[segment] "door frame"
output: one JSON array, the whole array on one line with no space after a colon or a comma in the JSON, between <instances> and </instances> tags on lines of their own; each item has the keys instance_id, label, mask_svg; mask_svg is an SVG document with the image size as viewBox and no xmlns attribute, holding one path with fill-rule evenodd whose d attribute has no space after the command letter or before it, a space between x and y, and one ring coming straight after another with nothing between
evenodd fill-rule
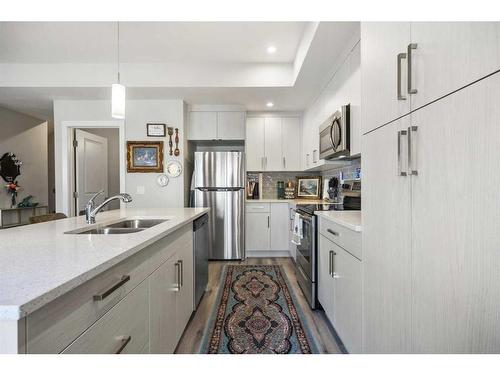
<instances>
[{"instance_id":1,"label":"door frame","mask_svg":"<svg viewBox=\"0 0 500 375\"><path fill-rule=\"evenodd\" d=\"M125 148L125 125L124 121L110 120L112 121L61 121L61 142L59 146L61 158L61 168L55 173L60 173L61 179L61 185L56 192L56 211L61 212L69 216L76 216L73 201L72 193L75 189L74 184L74 162L73 137L74 129L79 128L118 128L119 132L120 189L120 191L126 191ZM57 194L60 194L60 198L57 200Z\"/></svg>"}]
</instances>

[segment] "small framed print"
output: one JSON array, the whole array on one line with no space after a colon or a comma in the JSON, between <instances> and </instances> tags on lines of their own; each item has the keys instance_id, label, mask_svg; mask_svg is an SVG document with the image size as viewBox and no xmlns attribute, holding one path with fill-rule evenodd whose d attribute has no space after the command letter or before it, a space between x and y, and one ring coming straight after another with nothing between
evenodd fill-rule
<instances>
[{"instance_id":1,"label":"small framed print","mask_svg":"<svg viewBox=\"0 0 500 375\"><path fill-rule=\"evenodd\" d=\"M147 126L147 136L150 137L165 137L166 135L166 124L152 123L148 123Z\"/></svg>"},{"instance_id":2,"label":"small framed print","mask_svg":"<svg viewBox=\"0 0 500 375\"><path fill-rule=\"evenodd\" d=\"M163 173L163 141L155 142L142 141L141 142L127 141L127 172L132 173Z\"/></svg>"},{"instance_id":3,"label":"small framed print","mask_svg":"<svg viewBox=\"0 0 500 375\"><path fill-rule=\"evenodd\" d=\"M303 177L297 177L297 198L308 199L321 199L321 185L322 187L321 180L322 180L321 176L307 176Z\"/></svg>"}]
</instances>

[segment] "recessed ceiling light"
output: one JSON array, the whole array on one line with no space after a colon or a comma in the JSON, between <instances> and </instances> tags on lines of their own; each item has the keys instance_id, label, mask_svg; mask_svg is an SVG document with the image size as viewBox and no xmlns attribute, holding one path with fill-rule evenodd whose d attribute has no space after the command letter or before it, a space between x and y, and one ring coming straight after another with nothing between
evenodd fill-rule
<instances>
[{"instance_id":1,"label":"recessed ceiling light","mask_svg":"<svg viewBox=\"0 0 500 375\"><path fill-rule=\"evenodd\" d=\"M275 46L272 45L267 48L267 53L270 54L274 54L276 51L277 50Z\"/></svg>"},{"instance_id":2,"label":"recessed ceiling light","mask_svg":"<svg viewBox=\"0 0 500 375\"><path fill-rule=\"evenodd\" d=\"M270 108L274 106L274 103L272 102L268 102L267 101L266 106Z\"/></svg>"}]
</instances>

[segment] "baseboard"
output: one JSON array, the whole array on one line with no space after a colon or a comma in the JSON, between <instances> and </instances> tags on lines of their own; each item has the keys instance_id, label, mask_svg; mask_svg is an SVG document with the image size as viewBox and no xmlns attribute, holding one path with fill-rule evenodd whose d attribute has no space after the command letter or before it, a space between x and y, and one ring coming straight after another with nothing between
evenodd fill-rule
<instances>
[{"instance_id":1,"label":"baseboard","mask_svg":"<svg viewBox=\"0 0 500 375\"><path fill-rule=\"evenodd\" d=\"M285 250L286 251L247 251L246 253L246 257L249 258L261 258L266 257L264 258L275 257L291 257L291 256L290 252Z\"/></svg>"}]
</instances>

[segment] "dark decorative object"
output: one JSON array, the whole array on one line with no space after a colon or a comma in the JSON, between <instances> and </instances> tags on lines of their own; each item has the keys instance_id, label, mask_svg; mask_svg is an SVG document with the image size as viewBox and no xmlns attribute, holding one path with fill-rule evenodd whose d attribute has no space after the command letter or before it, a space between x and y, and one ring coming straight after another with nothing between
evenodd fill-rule
<instances>
[{"instance_id":1,"label":"dark decorative object","mask_svg":"<svg viewBox=\"0 0 500 375\"><path fill-rule=\"evenodd\" d=\"M11 206L13 209L16 205L16 199L18 191L22 188L18 185L17 181L13 181L15 182L10 182L6 185L7 191L10 195L11 193Z\"/></svg>"},{"instance_id":2,"label":"dark decorative object","mask_svg":"<svg viewBox=\"0 0 500 375\"><path fill-rule=\"evenodd\" d=\"M221 280L220 289L211 317L211 323L202 340L201 353L218 354L304 354L319 353L318 347L314 341L307 321L303 318L304 314L299 305L281 266L275 265L227 265L224 270L224 274Z\"/></svg>"},{"instance_id":3,"label":"dark decorative object","mask_svg":"<svg viewBox=\"0 0 500 375\"><path fill-rule=\"evenodd\" d=\"M166 135L166 124L152 123L148 123L147 126L147 136L150 137L165 137Z\"/></svg>"},{"instance_id":4,"label":"dark decorative object","mask_svg":"<svg viewBox=\"0 0 500 375\"><path fill-rule=\"evenodd\" d=\"M304 177L297 177L297 198L306 199L321 199L322 180L322 176L306 176Z\"/></svg>"},{"instance_id":5,"label":"dark decorative object","mask_svg":"<svg viewBox=\"0 0 500 375\"><path fill-rule=\"evenodd\" d=\"M171 127L168 128L169 142L169 155L173 156L173 152L172 147L173 147L172 136L174 132L173 128Z\"/></svg>"},{"instance_id":6,"label":"dark decorative object","mask_svg":"<svg viewBox=\"0 0 500 375\"><path fill-rule=\"evenodd\" d=\"M174 156L179 156L180 152L179 147L178 149L179 141L179 129L177 128L175 128L175 141L176 147L174 151Z\"/></svg>"},{"instance_id":7,"label":"dark decorative object","mask_svg":"<svg viewBox=\"0 0 500 375\"><path fill-rule=\"evenodd\" d=\"M17 206L19 208L29 208L38 206L40 204L37 202L32 202L30 201L34 198L33 197L32 195L29 195L23 199Z\"/></svg>"},{"instance_id":8,"label":"dark decorative object","mask_svg":"<svg viewBox=\"0 0 500 375\"><path fill-rule=\"evenodd\" d=\"M18 159L17 159L16 155L12 153L5 153L0 159L0 175L6 182L10 183L14 181L20 174L20 167L23 163Z\"/></svg>"},{"instance_id":9,"label":"dark decorative object","mask_svg":"<svg viewBox=\"0 0 500 375\"><path fill-rule=\"evenodd\" d=\"M127 144L127 172L132 173L163 173L163 141L154 142L150 141L129 141Z\"/></svg>"}]
</instances>

